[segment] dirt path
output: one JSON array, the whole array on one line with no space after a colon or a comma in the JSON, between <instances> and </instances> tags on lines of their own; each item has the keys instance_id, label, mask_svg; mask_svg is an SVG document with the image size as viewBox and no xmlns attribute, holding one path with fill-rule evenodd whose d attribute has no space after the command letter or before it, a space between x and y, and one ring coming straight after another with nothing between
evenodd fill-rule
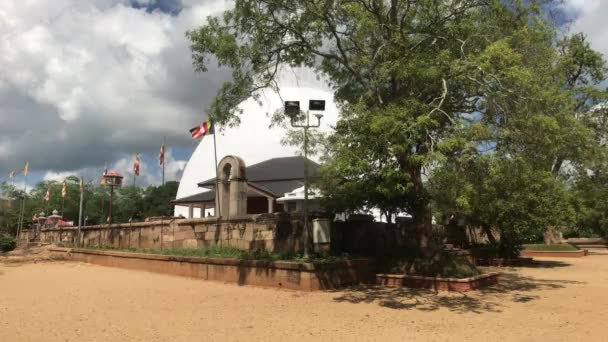
<instances>
[{"instance_id":1,"label":"dirt path","mask_svg":"<svg viewBox=\"0 0 608 342\"><path fill-rule=\"evenodd\" d=\"M429 291L394 290L361 287L339 292L302 293L283 290L254 288L76 263L49 263L0 265L0 341L241 341L264 340L405 341L409 340L426 341L607 341L606 320L608 316L608 255L593 255L580 259L547 260L545 267L514 270L509 272L500 286L473 294L436 294Z\"/></svg>"}]
</instances>

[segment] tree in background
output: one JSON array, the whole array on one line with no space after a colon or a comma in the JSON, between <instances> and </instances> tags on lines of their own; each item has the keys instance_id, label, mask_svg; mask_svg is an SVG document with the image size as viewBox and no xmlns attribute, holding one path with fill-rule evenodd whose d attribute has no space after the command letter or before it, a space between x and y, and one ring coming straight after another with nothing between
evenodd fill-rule
<instances>
[{"instance_id":1,"label":"tree in background","mask_svg":"<svg viewBox=\"0 0 608 342\"><path fill-rule=\"evenodd\" d=\"M426 181L435 169L448 166L453 159L466 155L483 143L493 145L499 158L511 158L523 170L561 170L564 159L575 165L579 155L593 155L592 129L578 115L584 107L603 96L587 86L603 78L596 57L578 35L558 42L555 27L545 19L542 6L552 1L436 0L346 1L235 0L234 8L217 17L210 17L205 25L189 33L195 69L205 71L212 55L220 65L231 67L233 79L220 89L210 111L215 121L229 124L238 123L238 105L264 87L276 88L275 79L281 64L305 65L326 76L334 90L341 117L329 142L320 187L337 210L352 211L367 207L377 207L387 211L406 211L412 215L421 248L428 247L432 230L431 194ZM533 179L545 181L545 172L513 180L512 186L523 186Z\"/></svg>"},{"instance_id":2,"label":"tree in background","mask_svg":"<svg viewBox=\"0 0 608 342\"><path fill-rule=\"evenodd\" d=\"M523 158L499 158L492 154L486 154L461 165L452 165L436 170L431 180L431 190L433 195L435 208L448 217L454 216L459 219L463 219L467 225L481 229L487 236L490 243L498 243L499 254L503 257L517 257L521 243L542 241L544 231L549 227L559 227L574 223L574 211L570 203L570 196L564 183L554 177L549 170L537 170ZM493 236L496 230L500 236Z\"/></svg>"},{"instance_id":3,"label":"tree in background","mask_svg":"<svg viewBox=\"0 0 608 342\"><path fill-rule=\"evenodd\" d=\"M16 227L18 223L19 208L23 192L18 190L12 185L6 182L0 182L0 232L5 232L9 234L14 235L16 231Z\"/></svg>"},{"instance_id":4,"label":"tree in background","mask_svg":"<svg viewBox=\"0 0 608 342\"><path fill-rule=\"evenodd\" d=\"M122 188L115 192L113 207L113 223L127 223L131 218L134 222L143 221L146 217L159 216L170 216L174 213L171 202L177 194L178 182L168 182L163 186L151 186L144 188L130 186ZM30 226L32 217L43 212L48 216L54 210L60 211L62 206L61 189L61 182L53 181L38 182L28 194L24 217L25 227ZM84 188L83 219L87 225L105 224L108 216L109 198L109 189L103 186L94 186L86 183ZM0 182L0 193L12 202L12 206L0 205L0 222L2 229L14 234L16 230L22 193L9 184ZM80 193L79 177L70 176L66 178L67 192L64 203L64 220L78 224ZM45 201L44 197L48 189L50 189L49 201Z\"/></svg>"}]
</instances>

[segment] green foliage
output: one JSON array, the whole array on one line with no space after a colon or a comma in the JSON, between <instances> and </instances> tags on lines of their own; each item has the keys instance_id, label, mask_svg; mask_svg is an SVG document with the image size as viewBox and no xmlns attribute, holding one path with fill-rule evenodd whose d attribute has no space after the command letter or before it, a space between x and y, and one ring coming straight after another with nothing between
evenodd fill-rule
<instances>
[{"instance_id":1,"label":"green foliage","mask_svg":"<svg viewBox=\"0 0 608 342\"><path fill-rule=\"evenodd\" d=\"M17 242L15 238L7 236L1 236L0 234L0 252L7 252L11 251L15 249L17 245Z\"/></svg>"},{"instance_id":2,"label":"green foliage","mask_svg":"<svg viewBox=\"0 0 608 342\"><path fill-rule=\"evenodd\" d=\"M0 232L4 232L10 235L16 235L16 228L18 221L19 209L21 202L22 192L17 190L15 187L8 183L2 182L0 185Z\"/></svg>"},{"instance_id":3,"label":"green foliage","mask_svg":"<svg viewBox=\"0 0 608 342\"><path fill-rule=\"evenodd\" d=\"M409 256L396 257L383 259L380 263L385 268L380 271L395 274L406 274L433 277L458 278L466 278L480 275L481 271L465 257L454 255L446 251L442 251L431 257Z\"/></svg>"},{"instance_id":4,"label":"green foliage","mask_svg":"<svg viewBox=\"0 0 608 342\"><path fill-rule=\"evenodd\" d=\"M325 0L297 2L286 0L236 0L233 8L188 34L195 68L204 72L212 61L231 68L233 79L221 88L210 109L216 122L238 124L238 104L262 88L274 88L277 72L282 64L309 66L328 79L335 92L341 115L334 134L328 137L319 187L323 191L328 207L336 211L353 212L375 207L387 213L406 211L412 215L420 245L426 245L431 237L431 200L442 213L465 215L472 223L500 227L504 238L516 241L535 239L546 226L566 223L571 210L563 200L567 198L562 176L576 176L605 157L599 142L607 136L605 115L589 109L608 98L608 92L594 87L605 79L606 67L601 55L591 49L584 36L556 34L556 28L546 20L541 8L552 1L485 1L479 0L435 1L431 0L378 2ZM486 161L480 147L486 145L494 153L492 161ZM292 143L301 141L293 135L285 139ZM489 162L490 173L483 170Z\"/></svg>"},{"instance_id":5,"label":"green foliage","mask_svg":"<svg viewBox=\"0 0 608 342\"><path fill-rule=\"evenodd\" d=\"M520 251L524 248L520 241L504 240L501 239L500 241L492 243L483 244L472 246L471 251L474 256L478 258L487 259L499 258L512 259L517 259L520 255Z\"/></svg>"},{"instance_id":6,"label":"green foliage","mask_svg":"<svg viewBox=\"0 0 608 342\"><path fill-rule=\"evenodd\" d=\"M587 177L579 177L572 190L572 203L576 210L575 222L576 224L573 230L581 237L608 237L608 175L600 170L596 170L595 174Z\"/></svg>"},{"instance_id":7,"label":"green foliage","mask_svg":"<svg viewBox=\"0 0 608 342\"><path fill-rule=\"evenodd\" d=\"M314 255L307 259L303 258L301 255L285 254L280 254L272 253L264 249L258 249L251 251L241 250L233 247L221 246L213 246L205 248L192 249L182 248L148 249L103 247L96 247L85 247L88 249L111 250L115 250L138 253L142 253L166 255L193 257L206 257L229 258L247 260L278 260L300 262L308 262L312 261L316 263L330 262L349 259L348 255L336 256L330 256Z\"/></svg>"},{"instance_id":8,"label":"green foliage","mask_svg":"<svg viewBox=\"0 0 608 342\"><path fill-rule=\"evenodd\" d=\"M170 202L175 198L179 182L168 182L163 186L151 186L144 188L128 186L115 190L113 197L113 222L128 222L131 218L134 222L143 221L146 217L161 216L173 216L173 206ZM37 184L27 195L24 214L24 226L29 227L32 217L43 212L47 215L57 209L60 213L63 205L63 216L65 221L72 221L77 225L79 211L80 191L79 178L71 176L66 179L67 193L65 199L61 197L61 183L54 181L44 181ZM84 185L83 220L88 225L105 224L109 211L109 205L110 193L108 188L100 185L95 186L89 183ZM19 213L23 192L18 190L6 183L0 183L0 192L5 199L0 205L0 230L4 230L12 234L16 233ZM44 196L50 188L50 201L44 200Z\"/></svg>"},{"instance_id":9,"label":"green foliage","mask_svg":"<svg viewBox=\"0 0 608 342\"><path fill-rule=\"evenodd\" d=\"M525 244L523 249L534 251L576 251L579 249L578 248L572 245L568 244Z\"/></svg>"},{"instance_id":10,"label":"green foliage","mask_svg":"<svg viewBox=\"0 0 608 342\"><path fill-rule=\"evenodd\" d=\"M568 191L563 182L553 176L549 170L538 170L524 158L510 158L498 159L496 155L486 154L463 164L456 164L439 169L434 173L431 183L435 204L442 212L464 218L471 226L499 228L501 241L508 241L515 244L542 240L542 234L547 227L568 224L574 216L574 211L570 204Z\"/></svg>"}]
</instances>

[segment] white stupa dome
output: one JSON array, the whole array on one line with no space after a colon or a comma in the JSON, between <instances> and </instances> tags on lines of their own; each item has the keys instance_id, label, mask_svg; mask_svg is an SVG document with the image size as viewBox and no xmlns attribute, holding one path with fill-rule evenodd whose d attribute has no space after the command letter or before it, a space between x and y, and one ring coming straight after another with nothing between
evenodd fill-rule
<instances>
[{"instance_id":1,"label":"white stupa dome","mask_svg":"<svg viewBox=\"0 0 608 342\"><path fill-rule=\"evenodd\" d=\"M248 166L273 158L297 155L298 148L281 144L289 127L271 127L271 115L284 107L284 101L300 101L301 110L308 110L308 100L326 100L326 106L319 130L323 132L330 132L336 124L338 117L338 111L334 101L334 95L326 82L319 80L312 70L305 68L282 67L278 79L279 93L269 90L265 90L259 99L262 105L252 99L245 100L240 106L243 111L240 117L241 121L239 127L227 127L221 130L216 127L217 156L219 162L225 155L233 155L241 157ZM178 199L197 194L206 190L197 186L198 183L215 177L215 162L212 136L205 136L193 153L183 172L176 198ZM188 208L183 206L175 206L175 215L188 216ZM316 118L311 116L311 123L316 123ZM195 218L201 214L195 212Z\"/></svg>"}]
</instances>

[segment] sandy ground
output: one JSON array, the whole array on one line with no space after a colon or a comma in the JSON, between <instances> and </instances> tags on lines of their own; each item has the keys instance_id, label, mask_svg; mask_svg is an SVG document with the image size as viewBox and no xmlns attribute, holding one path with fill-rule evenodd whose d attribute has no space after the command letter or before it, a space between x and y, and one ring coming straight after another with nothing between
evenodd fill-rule
<instances>
[{"instance_id":1,"label":"sandy ground","mask_svg":"<svg viewBox=\"0 0 608 342\"><path fill-rule=\"evenodd\" d=\"M460 341L608 341L608 255L592 255L579 259L546 259L543 267L509 269L501 285L478 293L458 294L434 293L430 291L392 290L370 287L359 287L337 292L304 293L291 291L248 287L76 263L15 263L0 265L0 341L244 341L261 340L284 341L302 340L345 341Z\"/></svg>"}]
</instances>

